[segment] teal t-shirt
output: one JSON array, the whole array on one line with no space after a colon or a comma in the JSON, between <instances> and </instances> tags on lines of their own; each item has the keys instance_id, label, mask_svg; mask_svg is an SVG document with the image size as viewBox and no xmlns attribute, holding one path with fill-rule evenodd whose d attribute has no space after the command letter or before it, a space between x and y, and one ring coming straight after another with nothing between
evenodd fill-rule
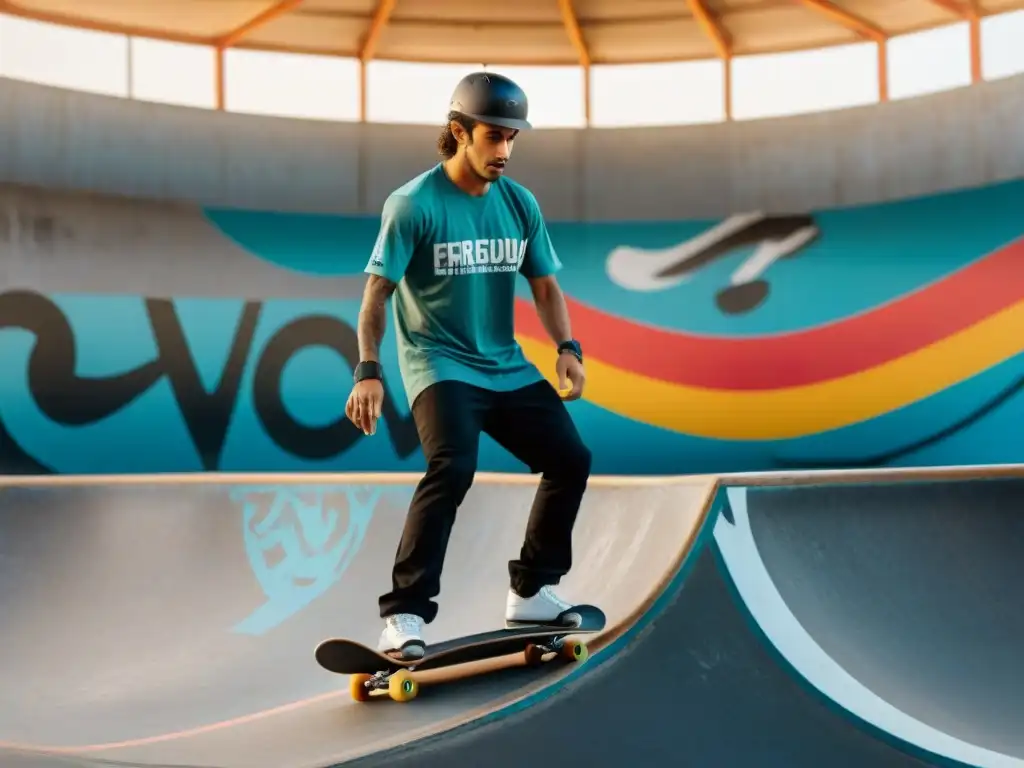
<instances>
[{"instance_id":1,"label":"teal t-shirt","mask_svg":"<svg viewBox=\"0 0 1024 768\"><path fill-rule=\"evenodd\" d=\"M493 390L513 390L543 379L539 371L527 360L514 335L514 304L517 275L533 278L549 275L561 268L536 199L524 186L503 177L492 183L484 196L471 196L453 184L440 163L391 193L383 206L381 228L365 271L398 283L392 299L401 374L410 406L424 389L437 381L454 380Z\"/></svg>"}]
</instances>

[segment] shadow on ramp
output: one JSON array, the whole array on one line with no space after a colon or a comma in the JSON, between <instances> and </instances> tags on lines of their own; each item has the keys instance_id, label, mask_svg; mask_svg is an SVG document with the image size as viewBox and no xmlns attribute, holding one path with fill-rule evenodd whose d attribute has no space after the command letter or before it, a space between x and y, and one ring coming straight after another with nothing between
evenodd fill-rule
<instances>
[{"instance_id":1,"label":"shadow on ramp","mask_svg":"<svg viewBox=\"0 0 1024 768\"><path fill-rule=\"evenodd\" d=\"M727 491L737 524L731 569L743 595L773 645L811 684L839 705L881 730L930 751L976 766L1024 766L1024 731L1020 728L1024 702L1024 612L1020 612L1016 586L1024 582L1024 479L1001 479L954 483L923 482L886 486L830 486L734 489Z\"/></svg>"}]
</instances>

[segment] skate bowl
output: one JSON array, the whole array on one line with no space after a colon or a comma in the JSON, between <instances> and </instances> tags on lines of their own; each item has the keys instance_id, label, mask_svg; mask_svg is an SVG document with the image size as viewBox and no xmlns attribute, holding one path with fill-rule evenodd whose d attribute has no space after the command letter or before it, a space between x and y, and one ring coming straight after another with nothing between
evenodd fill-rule
<instances>
[{"instance_id":1,"label":"skate bowl","mask_svg":"<svg viewBox=\"0 0 1024 768\"><path fill-rule=\"evenodd\" d=\"M765 768L972 766L1021 768L1024 758L1019 712L1024 711L1024 664L1018 651L1024 641L1024 621L1013 597L1024 574L1024 467L986 467L741 475L722 477L680 569L641 620L644 630L572 679L534 697L530 705L480 718L437 736L349 763L360 768L388 765L433 768L474 765L475 756L486 754L488 766L558 766L571 759L583 765L757 766Z\"/></svg>"},{"instance_id":2,"label":"skate bowl","mask_svg":"<svg viewBox=\"0 0 1024 768\"><path fill-rule=\"evenodd\" d=\"M574 571L562 587L568 598L601 603L610 619L586 664L527 669L517 657L487 663L499 669L425 672L420 697L411 703L349 701L345 680L321 671L311 659L316 641L336 633L373 641L380 627L375 600L388 574L413 476L214 476L11 479L0 494L0 606L4 614L0 738L10 765L399 766L439 768L527 766L595 765L782 766L966 766L1024 768L1024 743L1017 714L1024 710L1024 617L1013 598L1024 576L1024 466L655 478L595 478L580 514ZM527 476L480 476L456 523L443 585L441 616L428 629L428 640L488 628L500 619L507 579L505 563L517 551L536 482Z\"/></svg>"},{"instance_id":3,"label":"skate bowl","mask_svg":"<svg viewBox=\"0 0 1024 768\"><path fill-rule=\"evenodd\" d=\"M530 671L519 657L420 674L422 689L416 701L391 707L349 700L346 678L326 673L313 660L314 645L328 636L349 636L372 644L381 630L376 597L390 585L390 567L417 475L164 476L9 478L0 487L0 606L4 618L0 664L0 748L22 761L59 757L77 764L135 764L245 766L317 766L333 764L432 735L470 719L514 705L575 671L558 662ZM574 569L560 589L570 599L600 604L610 625L588 644L597 655L633 626L664 588L697 528L715 488L712 478L593 478L575 534ZM538 480L532 476L479 476L460 511L449 546L438 619L427 628L428 642L501 626L508 580L507 561L517 555ZM455 685L431 685L489 667L498 668Z\"/></svg>"}]
</instances>

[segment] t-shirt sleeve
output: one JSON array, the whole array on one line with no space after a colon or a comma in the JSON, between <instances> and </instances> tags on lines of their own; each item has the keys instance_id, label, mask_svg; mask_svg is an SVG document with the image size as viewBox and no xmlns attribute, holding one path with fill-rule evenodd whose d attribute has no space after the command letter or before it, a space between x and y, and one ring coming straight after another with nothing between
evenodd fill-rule
<instances>
[{"instance_id":1,"label":"t-shirt sleeve","mask_svg":"<svg viewBox=\"0 0 1024 768\"><path fill-rule=\"evenodd\" d=\"M417 206L405 195L390 195L382 208L380 229L367 265L364 271L369 274L378 275L396 283L403 278L419 240L422 230L422 224Z\"/></svg>"},{"instance_id":2,"label":"t-shirt sleeve","mask_svg":"<svg viewBox=\"0 0 1024 768\"><path fill-rule=\"evenodd\" d=\"M527 241L524 258L519 272L528 279L533 279L547 276L558 272L562 267L550 237L539 205L535 197L528 192L525 197L527 216Z\"/></svg>"}]
</instances>

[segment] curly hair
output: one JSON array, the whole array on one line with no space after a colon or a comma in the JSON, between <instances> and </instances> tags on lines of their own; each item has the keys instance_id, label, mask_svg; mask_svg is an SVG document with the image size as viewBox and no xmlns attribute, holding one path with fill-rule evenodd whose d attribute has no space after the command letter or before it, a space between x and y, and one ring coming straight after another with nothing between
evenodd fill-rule
<instances>
[{"instance_id":1,"label":"curly hair","mask_svg":"<svg viewBox=\"0 0 1024 768\"><path fill-rule=\"evenodd\" d=\"M464 128L471 135L477 121L459 112L452 111L448 113L448 117L444 127L438 139L437 145L439 154L446 159L452 157L456 154L458 147L458 143L451 129L451 123L456 122Z\"/></svg>"}]
</instances>

